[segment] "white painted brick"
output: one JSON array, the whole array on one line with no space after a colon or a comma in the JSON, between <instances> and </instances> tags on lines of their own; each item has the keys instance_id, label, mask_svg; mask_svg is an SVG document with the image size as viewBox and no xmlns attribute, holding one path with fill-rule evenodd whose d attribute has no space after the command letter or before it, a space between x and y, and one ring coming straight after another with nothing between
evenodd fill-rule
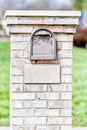
<instances>
[{"instance_id":1,"label":"white painted brick","mask_svg":"<svg viewBox=\"0 0 87 130\"><path fill-rule=\"evenodd\" d=\"M47 124L50 125L58 125L63 124L63 118L59 117L48 117L48 121Z\"/></svg>"},{"instance_id":2,"label":"white painted brick","mask_svg":"<svg viewBox=\"0 0 87 130\"><path fill-rule=\"evenodd\" d=\"M17 42L13 41L15 42L11 42L11 50L24 50L28 49L29 45L29 43L27 42L19 42L21 41Z\"/></svg>"},{"instance_id":3,"label":"white painted brick","mask_svg":"<svg viewBox=\"0 0 87 130\"><path fill-rule=\"evenodd\" d=\"M64 32L63 26L51 26L53 25L50 26L46 25L45 27L43 24L43 28L46 28L52 31L53 33ZM35 30L39 28L42 28L42 26L41 26L37 25L39 26L34 26L34 28ZM51 24L53 22L52 20ZM48 22L48 24L49 24L49 23Z\"/></svg>"},{"instance_id":4,"label":"white painted brick","mask_svg":"<svg viewBox=\"0 0 87 130\"><path fill-rule=\"evenodd\" d=\"M48 29L55 33L62 32L64 32L64 30L63 26L47 26Z\"/></svg>"},{"instance_id":5,"label":"white painted brick","mask_svg":"<svg viewBox=\"0 0 87 130\"><path fill-rule=\"evenodd\" d=\"M72 93L70 92L61 92L61 99L65 99L64 100L68 99L72 99Z\"/></svg>"},{"instance_id":6,"label":"white painted brick","mask_svg":"<svg viewBox=\"0 0 87 130\"><path fill-rule=\"evenodd\" d=\"M71 42L58 42L58 48L61 49L66 50L70 50L68 49L72 50L73 46L73 43Z\"/></svg>"},{"instance_id":7,"label":"white painted brick","mask_svg":"<svg viewBox=\"0 0 87 130\"><path fill-rule=\"evenodd\" d=\"M15 41L19 42L17 41L23 42L27 42L25 41L29 42L30 40L30 35L26 34L11 34L11 39L10 37L11 42L17 42Z\"/></svg>"},{"instance_id":8,"label":"white painted brick","mask_svg":"<svg viewBox=\"0 0 87 130\"><path fill-rule=\"evenodd\" d=\"M44 93L37 93L36 96L38 99L49 99L47 100L55 99L59 99L59 93L57 92L48 92Z\"/></svg>"},{"instance_id":9,"label":"white painted brick","mask_svg":"<svg viewBox=\"0 0 87 130\"><path fill-rule=\"evenodd\" d=\"M65 101L61 100L63 101L48 101L48 107L51 108L60 108L58 109L65 108L71 108L72 110L72 101Z\"/></svg>"},{"instance_id":10,"label":"white painted brick","mask_svg":"<svg viewBox=\"0 0 87 130\"><path fill-rule=\"evenodd\" d=\"M69 26L60 26L56 25L58 26L48 26L47 28L50 30L52 30L52 32L59 33L75 33L76 31L75 27Z\"/></svg>"},{"instance_id":11,"label":"white painted brick","mask_svg":"<svg viewBox=\"0 0 87 130\"><path fill-rule=\"evenodd\" d=\"M52 17L43 17L43 22L42 20L43 24L54 24L54 18Z\"/></svg>"},{"instance_id":12,"label":"white painted brick","mask_svg":"<svg viewBox=\"0 0 87 130\"><path fill-rule=\"evenodd\" d=\"M64 28L63 32L68 33L76 33L76 27L72 26L63 26Z\"/></svg>"},{"instance_id":13,"label":"white painted brick","mask_svg":"<svg viewBox=\"0 0 87 130\"><path fill-rule=\"evenodd\" d=\"M65 74L63 75L70 74L68 75L72 74L72 67L61 67L61 73L62 75Z\"/></svg>"},{"instance_id":14,"label":"white painted brick","mask_svg":"<svg viewBox=\"0 0 87 130\"><path fill-rule=\"evenodd\" d=\"M72 126L63 126L62 124L61 129L62 130L72 130Z\"/></svg>"},{"instance_id":15,"label":"white painted brick","mask_svg":"<svg viewBox=\"0 0 87 130\"><path fill-rule=\"evenodd\" d=\"M12 71L12 75L22 75L23 73L23 68L13 67L12 66L12 70L10 71Z\"/></svg>"},{"instance_id":16,"label":"white painted brick","mask_svg":"<svg viewBox=\"0 0 87 130\"><path fill-rule=\"evenodd\" d=\"M61 78L61 82L64 83L72 83L72 75L62 75Z\"/></svg>"},{"instance_id":17,"label":"white painted brick","mask_svg":"<svg viewBox=\"0 0 87 130\"><path fill-rule=\"evenodd\" d=\"M48 120L48 125L59 125L57 124L61 125L59 124L63 125L66 124L70 124L71 126L72 122L72 118L70 117L58 117L60 118L56 117L49 117Z\"/></svg>"},{"instance_id":18,"label":"white painted brick","mask_svg":"<svg viewBox=\"0 0 87 130\"><path fill-rule=\"evenodd\" d=\"M13 59L12 62L12 66L17 67L23 67L25 63L30 63L32 62L27 59Z\"/></svg>"},{"instance_id":19,"label":"white painted brick","mask_svg":"<svg viewBox=\"0 0 87 130\"><path fill-rule=\"evenodd\" d=\"M72 125L72 117L63 117L63 124L68 125Z\"/></svg>"},{"instance_id":20,"label":"white painted brick","mask_svg":"<svg viewBox=\"0 0 87 130\"><path fill-rule=\"evenodd\" d=\"M31 99L35 99L35 93L12 93L12 99L15 100L20 100Z\"/></svg>"},{"instance_id":21,"label":"white painted brick","mask_svg":"<svg viewBox=\"0 0 87 130\"><path fill-rule=\"evenodd\" d=\"M12 130L35 130L35 127L33 126L23 126L19 125L21 126L12 126Z\"/></svg>"},{"instance_id":22,"label":"white painted brick","mask_svg":"<svg viewBox=\"0 0 87 130\"><path fill-rule=\"evenodd\" d=\"M12 109L12 116L19 117L25 117L30 116L34 116L34 110L32 109Z\"/></svg>"},{"instance_id":23,"label":"white painted brick","mask_svg":"<svg viewBox=\"0 0 87 130\"><path fill-rule=\"evenodd\" d=\"M29 50L26 50L25 49L23 56L25 58L29 58L30 52L29 54ZM27 48L29 49L29 47Z\"/></svg>"},{"instance_id":24,"label":"white painted brick","mask_svg":"<svg viewBox=\"0 0 87 130\"><path fill-rule=\"evenodd\" d=\"M57 92L68 91L72 91L72 84L56 84L58 85L54 84L50 85L52 84L48 85L49 92L50 91L56 92L59 91Z\"/></svg>"},{"instance_id":25,"label":"white painted brick","mask_svg":"<svg viewBox=\"0 0 87 130\"><path fill-rule=\"evenodd\" d=\"M73 43L71 42L62 42L62 49L73 49Z\"/></svg>"},{"instance_id":26,"label":"white painted brick","mask_svg":"<svg viewBox=\"0 0 87 130\"><path fill-rule=\"evenodd\" d=\"M14 125L23 125L23 118L21 117L14 117L12 118L11 119L11 124Z\"/></svg>"},{"instance_id":27,"label":"white painted brick","mask_svg":"<svg viewBox=\"0 0 87 130\"><path fill-rule=\"evenodd\" d=\"M13 25L15 26L11 26L9 29L9 32L12 33L18 33L16 34L21 33L19 34L24 33L22 34L26 33L29 34L27 33L32 33L33 29L33 26L29 26L21 25Z\"/></svg>"},{"instance_id":28,"label":"white painted brick","mask_svg":"<svg viewBox=\"0 0 87 130\"><path fill-rule=\"evenodd\" d=\"M53 125L55 126L51 125L53 126L38 126L37 125L36 130L59 130L59 126L55 125L57 126Z\"/></svg>"},{"instance_id":29,"label":"white painted brick","mask_svg":"<svg viewBox=\"0 0 87 130\"><path fill-rule=\"evenodd\" d=\"M65 41L63 42L68 41L70 42L71 40L73 43L73 35L65 34L58 34L56 37L58 42L59 41Z\"/></svg>"},{"instance_id":30,"label":"white painted brick","mask_svg":"<svg viewBox=\"0 0 87 130\"><path fill-rule=\"evenodd\" d=\"M48 25L44 26L43 26L43 28L45 28L49 29L50 30L54 33L65 33L69 34L77 32L76 31L75 27L71 26L60 26L62 25L53 26L52 23L54 21L50 21L51 25L52 26L46 26ZM41 25L36 26L38 25L34 26L34 28L35 30L39 28L42 28L42 25L41 27ZM47 24L49 24L48 22Z\"/></svg>"},{"instance_id":31,"label":"white painted brick","mask_svg":"<svg viewBox=\"0 0 87 130\"><path fill-rule=\"evenodd\" d=\"M59 110L57 109L36 109L35 111L35 115L38 116L44 116L42 117L47 116L59 116Z\"/></svg>"},{"instance_id":32,"label":"white painted brick","mask_svg":"<svg viewBox=\"0 0 87 130\"><path fill-rule=\"evenodd\" d=\"M22 58L23 56L23 51L18 50L20 51L18 51L14 50L16 51L11 51L11 57L14 58Z\"/></svg>"},{"instance_id":33,"label":"white painted brick","mask_svg":"<svg viewBox=\"0 0 87 130\"><path fill-rule=\"evenodd\" d=\"M20 101L14 100L16 101L12 101L12 108L22 108L22 101Z\"/></svg>"},{"instance_id":34,"label":"white painted brick","mask_svg":"<svg viewBox=\"0 0 87 130\"><path fill-rule=\"evenodd\" d=\"M16 17L7 17L6 20L6 24L12 23L13 24L17 24L18 18Z\"/></svg>"},{"instance_id":35,"label":"white painted brick","mask_svg":"<svg viewBox=\"0 0 87 130\"><path fill-rule=\"evenodd\" d=\"M31 91L29 92L35 91L36 92L47 91L47 85L43 85L37 84L39 85L25 85L24 90L27 91Z\"/></svg>"},{"instance_id":36,"label":"white painted brick","mask_svg":"<svg viewBox=\"0 0 87 130\"><path fill-rule=\"evenodd\" d=\"M14 92L22 92L23 90L23 84L12 84L11 87L11 91Z\"/></svg>"},{"instance_id":37,"label":"white painted brick","mask_svg":"<svg viewBox=\"0 0 87 130\"><path fill-rule=\"evenodd\" d=\"M23 67L25 60L21 59L13 59L12 62L12 66L17 67Z\"/></svg>"},{"instance_id":38,"label":"white painted brick","mask_svg":"<svg viewBox=\"0 0 87 130\"><path fill-rule=\"evenodd\" d=\"M58 54L59 58L72 58L72 50L62 50L58 51Z\"/></svg>"},{"instance_id":39,"label":"white painted brick","mask_svg":"<svg viewBox=\"0 0 87 130\"><path fill-rule=\"evenodd\" d=\"M46 125L46 117L27 117L29 118L25 118L24 121L24 125Z\"/></svg>"},{"instance_id":40,"label":"white painted brick","mask_svg":"<svg viewBox=\"0 0 87 130\"><path fill-rule=\"evenodd\" d=\"M23 104L23 108L33 108L31 109L36 108L46 108L47 106L47 102L45 101L34 100L32 101L24 101Z\"/></svg>"},{"instance_id":41,"label":"white painted brick","mask_svg":"<svg viewBox=\"0 0 87 130\"><path fill-rule=\"evenodd\" d=\"M65 66L66 67L70 66L71 68L72 64L72 59L60 59L60 63L63 68Z\"/></svg>"},{"instance_id":42,"label":"white painted brick","mask_svg":"<svg viewBox=\"0 0 87 130\"><path fill-rule=\"evenodd\" d=\"M60 116L62 116L63 118L63 116L67 117L72 116L72 110L70 109L61 109Z\"/></svg>"},{"instance_id":43,"label":"white painted brick","mask_svg":"<svg viewBox=\"0 0 87 130\"><path fill-rule=\"evenodd\" d=\"M17 67L23 67L24 63L24 59L13 59L12 62L12 66Z\"/></svg>"},{"instance_id":44,"label":"white painted brick","mask_svg":"<svg viewBox=\"0 0 87 130\"><path fill-rule=\"evenodd\" d=\"M12 83L23 83L23 76L12 76Z\"/></svg>"},{"instance_id":45,"label":"white painted brick","mask_svg":"<svg viewBox=\"0 0 87 130\"><path fill-rule=\"evenodd\" d=\"M32 24L30 25L35 24L42 24L42 17L28 17L24 18L26 17L22 18L24 17L19 17L18 20L18 24L28 24L28 25Z\"/></svg>"},{"instance_id":46,"label":"white painted brick","mask_svg":"<svg viewBox=\"0 0 87 130\"><path fill-rule=\"evenodd\" d=\"M16 24L23 25L28 24L26 25L35 24L42 24L42 17L25 17L27 18L23 17L9 17L7 18L7 22L8 26L10 24Z\"/></svg>"},{"instance_id":47,"label":"white painted brick","mask_svg":"<svg viewBox=\"0 0 87 130\"><path fill-rule=\"evenodd\" d=\"M77 17L75 18L76 17L71 18L68 17L64 18L56 18L55 20L55 24L59 24L68 25L76 25L74 24L78 25L79 21Z\"/></svg>"}]
</instances>

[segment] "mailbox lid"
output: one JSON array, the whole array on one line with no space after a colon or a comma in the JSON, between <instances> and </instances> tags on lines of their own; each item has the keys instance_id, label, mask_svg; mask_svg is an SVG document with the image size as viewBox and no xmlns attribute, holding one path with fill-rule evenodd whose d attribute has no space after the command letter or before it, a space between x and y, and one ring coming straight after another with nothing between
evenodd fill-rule
<instances>
[{"instance_id":1,"label":"mailbox lid","mask_svg":"<svg viewBox=\"0 0 87 130\"><path fill-rule=\"evenodd\" d=\"M60 65L58 64L25 64L24 67L24 83L60 83Z\"/></svg>"}]
</instances>

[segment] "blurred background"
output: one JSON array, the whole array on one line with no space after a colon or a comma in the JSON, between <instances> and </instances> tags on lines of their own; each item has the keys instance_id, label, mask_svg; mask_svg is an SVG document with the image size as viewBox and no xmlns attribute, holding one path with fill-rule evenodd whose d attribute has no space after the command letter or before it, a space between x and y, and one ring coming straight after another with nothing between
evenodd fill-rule
<instances>
[{"instance_id":1,"label":"blurred background","mask_svg":"<svg viewBox=\"0 0 87 130\"><path fill-rule=\"evenodd\" d=\"M9 119L10 113L10 45L8 29L5 22L4 15L6 10L80 10L82 14L82 15L79 20L79 25L76 30L76 34L74 35L73 44L74 45L73 52L73 108L72 112L73 118L73 126L87 126L87 82L87 67L86 69L87 63L87 49L86 51L87 45L87 0L0 0L0 126L9 126L10 122L10 117Z\"/></svg>"}]
</instances>

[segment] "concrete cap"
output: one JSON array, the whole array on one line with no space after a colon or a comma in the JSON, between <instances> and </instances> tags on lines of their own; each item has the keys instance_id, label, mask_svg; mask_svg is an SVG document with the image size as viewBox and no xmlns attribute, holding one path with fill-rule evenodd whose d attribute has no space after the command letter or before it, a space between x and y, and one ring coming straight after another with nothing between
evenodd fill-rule
<instances>
[{"instance_id":1,"label":"concrete cap","mask_svg":"<svg viewBox=\"0 0 87 130\"><path fill-rule=\"evenodd\" d=\"M11 16L9 17L14 16L27 16L25 17L32 16L61 16L65 17L63 16L67 17L67 16L72 17L75 16L73 17L77 16L77 17L81 16L81 12L79 11L56 11L50 10L52 11L44 10L30 10L26 11L22 10L21 11L15 10L7 10L5 16L6 17L7 17Z\"/></svg>"}]
</instances>

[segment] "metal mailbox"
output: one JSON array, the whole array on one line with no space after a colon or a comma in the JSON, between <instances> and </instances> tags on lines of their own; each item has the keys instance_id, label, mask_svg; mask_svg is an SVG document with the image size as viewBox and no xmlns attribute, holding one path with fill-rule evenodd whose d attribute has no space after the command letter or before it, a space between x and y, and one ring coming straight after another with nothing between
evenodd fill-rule
<instances>
[{"instance_id":1,"label":"metal mailbox","mask_svg":"<svg viewBox=\"0 0 87 130\"><path fill-rule=\"evenodd\" d=\"M42 28L37 30L31 35L30 46L30 59L33 60L55 60L57 58L56 51L56 40L54 35L51 31L47 29Z\"/></svg>"}]
</instances>

